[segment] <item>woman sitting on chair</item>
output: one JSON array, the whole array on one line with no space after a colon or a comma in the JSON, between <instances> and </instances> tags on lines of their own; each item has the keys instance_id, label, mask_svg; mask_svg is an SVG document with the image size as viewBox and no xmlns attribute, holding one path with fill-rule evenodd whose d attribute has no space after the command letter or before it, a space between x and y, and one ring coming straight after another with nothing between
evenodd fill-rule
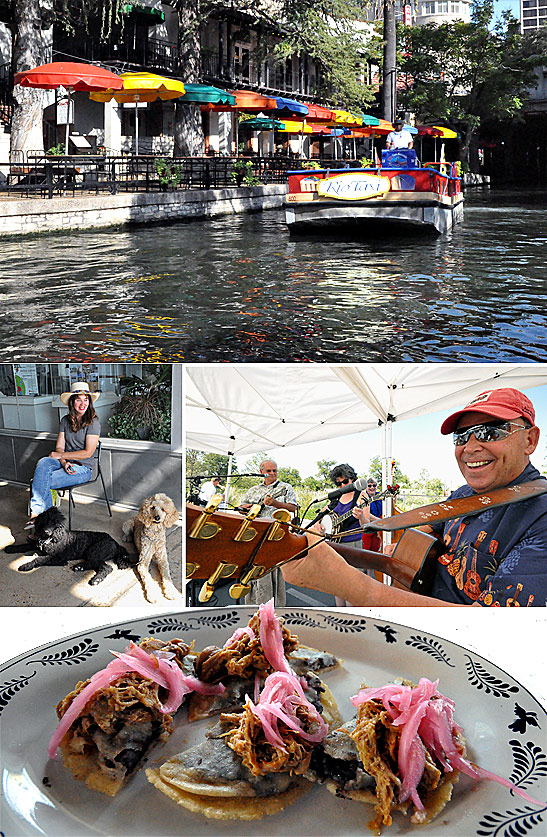
<instances>
[{"instance_id":1,"label":"woman sitting on chair","mask_svg":"<svg viewBox=\"0 0 547 837\"><path fill-rule=\"evenodd\" d=\"M101 393L91 392L87 382L76 382L71 385L71 391L61 394L60 398L63 404L68 405L68 414L62 417L55 448L48 456L40 459L36 466L31 486L30 509L30 521L54 504L52 491L65 489L91 481L93 469L93 459L100 437L100 422L92 406Z\"/></svg>"}]
</instances>

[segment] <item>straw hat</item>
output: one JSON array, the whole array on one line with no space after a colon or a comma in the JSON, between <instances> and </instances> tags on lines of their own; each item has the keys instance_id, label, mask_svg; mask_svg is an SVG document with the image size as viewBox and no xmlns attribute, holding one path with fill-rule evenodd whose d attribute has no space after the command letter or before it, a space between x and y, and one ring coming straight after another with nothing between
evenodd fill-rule
<instances>
[{"instance_id":1,"label":"straw hat","mask_svg":"<svg viewBox=\"0 0 547 837\"><path fill-rule=\"evenodd\" d=\"M69 400L72 395L84 394L89 396L93 403L99 398L101 392L92 392L89 387L88 383L84 381L80 381L76 382L73 382L71 386L70 392L65 392L60 395L60 399L63 404L68 405Z\"/></svg>"}]
</instances>

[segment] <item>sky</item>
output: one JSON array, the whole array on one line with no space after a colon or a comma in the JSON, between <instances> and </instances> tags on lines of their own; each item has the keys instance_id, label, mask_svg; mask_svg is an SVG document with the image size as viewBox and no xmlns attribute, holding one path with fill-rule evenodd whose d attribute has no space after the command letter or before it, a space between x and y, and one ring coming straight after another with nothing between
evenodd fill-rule
<instances>
[{"instance_id":1,"label":"sky","mask_svg":"<svg viewBox=\"0 0 547 837\"><path fill-rule=\"evenodd\" d=\"M517 20L520 19L520 0L494 0L494 9L495 15L501 17L501 14L505 11L510 11Z\"/></svg>"},{"instance_id":2,"label":"sky","mask_svg":"<svg viewBox=\"0 0 547 837\"><path fill-rule=\"evenodd\" d=\"M392 450L402 472L412 480L417 479L422 469L426 469L432 477L438 477L451 490L462 484L462 479L454 457L454 447L451 436L441 436L440 431L441 422L456 409L451 409L393 424ZM382 455L382 435L380 429L335 439L278 449L268 449L267 454L273 457L280 467L295 467L303 478L317 473L316 461L324 459L334 460L338 463L347 462L356 470L359 476L368 476L367 470L372 456ZM536 411L536 423L542 431L538 448L531 460L539 469L547 459L547 386L540 386L522 391L531 399ZM238 467L242 471L246 459L238 457Z\"/></svg>"}]
</instances>

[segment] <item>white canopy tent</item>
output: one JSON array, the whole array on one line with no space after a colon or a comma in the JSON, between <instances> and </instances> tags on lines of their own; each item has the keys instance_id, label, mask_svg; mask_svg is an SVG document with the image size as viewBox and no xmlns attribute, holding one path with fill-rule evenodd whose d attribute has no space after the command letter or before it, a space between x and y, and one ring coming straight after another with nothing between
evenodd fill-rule
<instances>
[{"instance_id":1,"label":"white canopy tent","mask_svg":"<svg viewBox=\"0 0 547 837\"><path fill-rule=\"evenodd\" d=\"M511 387L524 389L547 384L547 364L441 363L373 363L349 365L306 364L225 364L187 367L185 427L187 447L230 456L246 455L263 450L346 436L383 426L384 430L383 459L383 484L388 483L387 464L392 456L391 429L394 422L462 406L474 396L490 388Z\"/></svg>"}]
</instances>

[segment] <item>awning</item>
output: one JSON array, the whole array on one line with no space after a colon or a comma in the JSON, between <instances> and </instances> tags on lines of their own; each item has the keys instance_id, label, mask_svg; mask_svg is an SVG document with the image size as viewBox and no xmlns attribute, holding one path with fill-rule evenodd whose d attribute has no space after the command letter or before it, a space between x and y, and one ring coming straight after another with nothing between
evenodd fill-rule
<instances>
[{"instance_id":1,"label":"awning","mask_svg":"<svg viewBox=\"0 0 547 837\"><path fill-rule=\"evenodd\" d=\"M165 15L162 9L159 0L140 0L136 2L127 3L121 6L121 12L127 15L135 15L142 19L142 22L148 25L153 26L165 20Z\"/></svg>"},{"instance_id":2,"label":"awning","mask_svg":"<svg viewBox=\"0 0 547 837\"><path fill-rule=\"evenodd\" d=\"M184 103L204 103L227 104L234 105L236 100L234 96L227 92L218 88L212 86L194 83L189 84L185 83L185 93L179 100Z\"/></svg>"},{"instance_id":3,"label":"awning","mask_svg":"<svg viewBox=\"0 0 547 837\"><path fill-rule=\"evenodd\" d=\"M308 106L294 100L286 98L280 97L276 97L276 110L287 110L291 112L306 115L308 114Z\"/></svg>"},{"instance_id":4,"label":"awning","mask_svg":"<svg viewBox=\"0 0 547 837\"><path fill-rule=\"evenodd\" d=\"M438 411L458 408L483 391L501 387L527 388L547 385L547 364L485 363L376 363L345 365L311 364L231 364L193 365L187 369L185 425L187 447L212 452L245 456L260 451L354 434Z\"/></svg>"}]
</instances>

